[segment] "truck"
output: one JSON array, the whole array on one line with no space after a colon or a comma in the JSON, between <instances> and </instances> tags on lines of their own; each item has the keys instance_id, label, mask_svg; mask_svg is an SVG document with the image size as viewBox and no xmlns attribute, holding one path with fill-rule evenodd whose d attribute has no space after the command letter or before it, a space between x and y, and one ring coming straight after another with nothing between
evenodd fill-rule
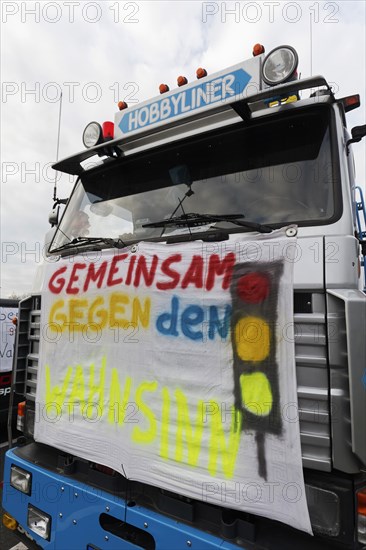
<instances>
[{"instance_id":1,"label":"truck","mask_svg":"<svg viewBox=\"0 0 366 550\"><path fill-rule=\"evenodd\" d=\"M25 397L17 409L23 434L6 453L3 491L4 525L27 536L28 547L51 549L253 549L366 549L366 300L363 271L366 248L365 213L362 190L357 186L352 148L366 135L366 125L347 130L346 113L360 106L360 95L337 98L324 76L297 77L298 55L293 46L281 45L267 54L259 43L248 60L211 75L200 66L193 81L179 75L176 89L161 83L158 96L131 107L121 100L113 123L90 122L83 132L84 151L56 163L54 169L78 178L59 221L57 200L50 221L57 226L44 263L38 270L32 295L20 302L11 392Z\"/></svg>"},{"instance_id":2,"label":"truck","mask_svg":"<svg viewBox=\"0 0 366 550\"><path fill-rule=\"evenodd\" d=\"M15 326L14 321L16 318L18 310L18 300L9 298L2 298L0 301L0 320L1 332L0 355L0 424L2 431L6 432L5 426L8 418L9 400L11 392L11 382L15 333Z\"/></svg>"}]
</instances>

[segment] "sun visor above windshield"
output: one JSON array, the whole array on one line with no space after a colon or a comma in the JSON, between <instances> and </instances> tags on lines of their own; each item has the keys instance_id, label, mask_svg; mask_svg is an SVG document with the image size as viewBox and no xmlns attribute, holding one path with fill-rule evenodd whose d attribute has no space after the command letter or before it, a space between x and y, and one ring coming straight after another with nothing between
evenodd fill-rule
<instances>
[{"instance_id":1,"label":"sun visor above windshield","mask_svg":"<svg viewBox=\"0 0 366 550\"><path fill-rule=\"evenodd\" d=\"M211 87L214 100L203 107L198 105L198 97L203 97L204 91L197 92L201 84L193 83L190 88L186 84L184 91L192 91L183 97L181 92L176 90L140 104L136 107L125 109L116 115L115 125L118 136L112 140L84 150L77 154L62 160L52 166L56 170L74 175L80 175L97 164L91 160L94 156L100 165L100 157L104 157L106 162L137 151L159 145L238 122L271 114L284 108L303 105L307 101L311 104L334 101L334 97L328 84L321 75L293 82L289 82L273 87L268 87L258 91L259 67L255 68L258 58L253 58L253 72L250 76L247 62L221 72L206 81ZM311 97L293 104L269 108L268 101L294 92L294 85L298 94L302 90L325 86L327 90L327 95ZM240 91L236 93L236 77ZM158 118L160 113L165 113L165 118ZM234 96L229 93L229 88L235 91ZM167 98L168 103L158 104ZM85 161L89 168L82 166ZM189 104L187 98L191 98Z\"/></svg>"}]
</instances>

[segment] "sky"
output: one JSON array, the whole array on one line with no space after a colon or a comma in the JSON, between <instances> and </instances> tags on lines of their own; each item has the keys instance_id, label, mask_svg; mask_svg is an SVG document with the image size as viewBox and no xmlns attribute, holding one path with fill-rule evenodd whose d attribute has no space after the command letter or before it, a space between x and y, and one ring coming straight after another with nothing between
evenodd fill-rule
<instances>
[{"instance_id":1,"label":"sky","mask_svg":"<svg viewBox=\"0 0 366 550\"><path fill-rule=\"evenodd\" d=\"M210 74L252 57L253 44L262 43L268 51L282 44L290 44L298 53L301 78L321 74L331 83L337 97L360 93L362 107L348 114L348 128L365 124L366 1L305 1L291 2L269 1L257 2L145 1L79 1L1 1L1 202L1 297L6 298L13 294L22 295L30 292L37 265L43 261L44 234L49 230L48 215L51 209L54 183L57 178L57 193L60 198L69 197L75 178L54 172L51 167L57 157L58 126L61 91L62 103L58 159L62 159L83 149L82 132L90 121L113 121L118 100L124 100L131 106L157 95L159 83L165 82L174 89L177 76L182 74L192 81L197 67L204 66ZM357 182L364 187L366 139L354 146Z\"/></svg>"}]
</instances>

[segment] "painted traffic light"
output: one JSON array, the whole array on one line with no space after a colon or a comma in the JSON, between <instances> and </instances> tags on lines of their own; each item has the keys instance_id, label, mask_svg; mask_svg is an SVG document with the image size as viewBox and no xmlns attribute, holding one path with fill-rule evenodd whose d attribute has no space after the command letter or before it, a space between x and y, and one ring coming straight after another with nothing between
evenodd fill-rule
<instances>
[{"instance_id":1,"label":"painted traffic light","mask_svg":"<svg viewBox=\"0 0 366 550\"><path fill-rule=\"evenodd\" d=\"M234 268L230 291L232 302L231 337L233 353L234 387L235 407L241 411L243 416L242 430L255 431L257 445L259 472L262 477L267 478L264 450L264 437L266 433L281 434L282 426L280 411L280 393L276 355L276 328L278 312L278 297L279 281L283 271L282 262L261 263L239 263Z\"/></svg>"}]
</instances>

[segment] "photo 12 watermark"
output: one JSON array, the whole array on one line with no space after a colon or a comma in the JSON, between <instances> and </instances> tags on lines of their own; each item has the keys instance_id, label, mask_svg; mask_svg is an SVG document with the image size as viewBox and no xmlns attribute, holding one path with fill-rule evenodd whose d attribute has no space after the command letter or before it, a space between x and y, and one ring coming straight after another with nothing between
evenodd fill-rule
<instances>
[{"instance_id":1,"label":"photo 12 watermark","mask_svg":"<svg viewBox=\"0 0 366 550\"><path fill-rule=\"evenodd\" d=\"M80 82L74 81L58 83L54 81L48 82L3 81L2 84L1 102L5 104L15 100L25 103L57 103L62 99L70 104L83 102L95 104L106 98L116 103L121 100L132 105L139 103L138 95L140 88L136 82L128 82L122 83L117 81L103 85L95 81L87 82Z\"/></svg>"},{"instance_id":2,"label":"photo 12 watermark","mask_svg":"<svg viewBox=\"0 0 366 550\"><path fill-rule=\"evenodd\" d=\"M104 19L111 23L120 24L135 24L140 22L140 16L141 4L136 2L126 1L102 2L88 1L40 2L23 1L19 2L5 1L1 3L1 20L3 24L14 21L24 23L46 23L54 25L58 23L67 23L71 24L82 22L92 25L100 22Z\"/></svg>"},{"instance_id":3,"label":"photo 12 watermark","mask_svg":"<svg viewBox=\"0 0 366 550\"><path fill-rule=\"evenodd\" d=\"M276 23L281 22L293 24L300 22L305 17L310 17L313 23L331 24L340 23L337 15L340 10L338 2L274 2L270 1L260 2L250 1L252 2L202 2L202 22L207 23L217 19L222 23L249 23L253 24L260 23Z\"/></svg>"}]
</instances>

